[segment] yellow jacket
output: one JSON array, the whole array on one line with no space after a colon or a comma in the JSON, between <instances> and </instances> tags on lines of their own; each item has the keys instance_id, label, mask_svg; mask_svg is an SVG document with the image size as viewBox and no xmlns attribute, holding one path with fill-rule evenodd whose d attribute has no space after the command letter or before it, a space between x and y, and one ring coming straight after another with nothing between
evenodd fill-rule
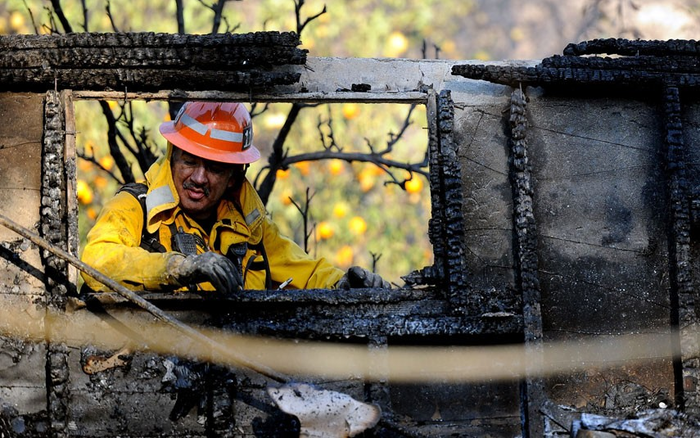
<instances>
[{"instance_id":1,"label":"yellow jacket","mask_svg":"<svg viewBox=\"0 0 700 438\"><path fill-rule=\"evenodd\" d=\"M265 270L246 269L251 256L255 262L262 261L262 255L250 247L262 241L269 263L273 287L291 278L291 282L286 288L308 289L317 288L332 288L345 272L334 267L324 259L313 259L294 242L280 234L276 225L267 217L264 205L250 182L245 180L240 192L241 214L230 199L223 199L218 206L217 219L211 230L205 230L196 222L188 218L180 208L178 195L173 182L170 165L172 147L168 147L166 155L153 164L146 174L148 189L146 200L148 233L155 233L167 251L162 253L150 252L140 247L144 218L142 206L131 193L121 192L106 203L87 237L87 242L82 254L84 262L133 290L154 290L175 289L178 283L166 273L166 267L169 259L179 253L173 252L171 242L171 226L175 224L175 229L199 235L209 250L225 255L232 245L246 242L248 247L242 261L246 289L265 289ZM86 284L94 290L105 290L104 286L92 278L83 274ZM213 290L210 283L199 284L201 290ZM198 254L208 249L198 245Z\"/></svg>"}]
</instances>

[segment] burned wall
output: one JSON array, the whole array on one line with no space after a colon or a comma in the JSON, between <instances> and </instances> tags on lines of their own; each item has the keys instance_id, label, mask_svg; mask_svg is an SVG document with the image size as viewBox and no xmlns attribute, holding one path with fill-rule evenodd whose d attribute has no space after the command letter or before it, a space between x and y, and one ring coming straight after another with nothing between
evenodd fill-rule
<instances>
[{"instance_id":1,"label":"burned wall","mask_svg":"<svg viewBox=\"0 0 700 438\"><path fill-rule=\"evenodd\" d=\"M667 229L666 184L663 155L663 127L657 101L589 95L585 97L549 93L541 88L526 88L525 129L532 216L525 215L515 200L515 180L524 172L514 167L513 130L507 123L512 111L509 92L496 93L488 105L464 106L454 116L462 134L459 153L463 169L465 238L467 266L472 287L491 287L494 294L523 294L522 269L518 261L523 252L515 237L520 220L536 224L533 251L537 261L536 269L543 342L574 341L595 337L600 343L626 333L666 333L672 341L672 318ZM541 394L555 403L589 412L615 411L622 416L639 409L673 404L675 393L675 376L671 356L646 363L610 367L603 358L590 358L566 374L545 379ZM641 401L620 401L632 391Z\"/></svg>"},{"instance_id":2,"label":"burned wall","mask_svg":"<svg viewBox=\"0 0 700 438\"><path fill-rule=\"evenodd\" d=\"M0 126L0 207L1 212L24 226L37 232L40 224L41 206L44 95L39 94L5 93L0 96L0 119L4 121ZM37 422L39 429L47 430L48 425L45 419L47 399L45 366L46 362L46 346L42 343L25 342L22 338L12 338L0 337L0 409L10 413L12 431L24 431L26 423ZM3 228L0 232L0 300L21 312L27 324L43 331L46 298L45 279L40 251L30 242Z\"/></svg>"},{"instance_id":3,"label":"burned wall","mask_svg":"<svg viewBox=\"0 0 700 438\"><path fill-rule=\"evenodd\" d=\"M538 244L543 326L546 341L565 340L594 336L599 340L625 333L667 333L671 341L671 297L669 279L668 241L666 235L666 190L661 157L662 133L657 104L647 101L618 100L602 97L581 101L543 95L530 100L532 170L535 181L533 204L538 226ZM640 365L608 368L602 357L599 370L593 357L588 364L565 378L556 378L547 389L553 399L588 410L605 405L606 399L621 384L633 384L648 390L650 394L665 393L660 401L650 396L648 407L658 407L658 401L671 402L675 395L673 366L671 357Z\"/></svg>"},{"instance_id":4,"label":"burned wall","mask_svg":"<svg viewBox=\"0 0 700 438\"><path fill-rule=\"evenodd\" d=\"M642 363L606 363L604 358L582 358L567 374L545 380L540 391L551 401L586 411L602 411L614 416L672 405L689 413L696 413L698 403L697 380L696 249L694 213L697 197L695 108L697 104L697 44L693 41L645 41L599 40L566 46L563 53L536 64L506 67L495 65L457 65L452 72L467 78L488 80L526 93L527 103L519 108L521 124L512 124L507 132L511 146L509 171L515 182L528 178L532 185L514 190L515 286L523 291L526 341L534 350L552 340L583 341L591 336L599 343L614 342L616 335L635 333L660 333L658 353ZM533 290L541 327L528 327L526 285ZM548 408L540 410L554 431L565 422ZM534 281L523 281L523 255L536 262L536 270L528 271ZM529 248L521 247L520 224L527 224ZM524 190L530 198L531 206L517 201L518 190ZM519 167L523 150L530 161ZM508 112L513 121L514 106Z\"/></svg>"}]
</instances>

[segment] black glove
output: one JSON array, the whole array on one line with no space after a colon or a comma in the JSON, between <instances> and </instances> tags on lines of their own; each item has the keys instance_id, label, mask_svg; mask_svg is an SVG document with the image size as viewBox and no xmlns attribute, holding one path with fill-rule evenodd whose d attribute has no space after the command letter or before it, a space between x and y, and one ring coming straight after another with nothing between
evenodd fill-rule
<instances>
[{"instance_id":1,"label":"black glove","mask_svg":"<svg viewBox=\"0 0 700 438\"><path fill-rule=\"evenodd\" d=\"M335 287L338 289L365 288L382 288L391 289L391 284L378 275L358 266L352 266L347 272L338 282Z\"/></svg>"},{"instance_id":2,"label":"black glove","mask_svg":"<svg viewBox=\"0 0 700 438\"><path fill-rule=\"evenodd\" d=\"M218 292L225 293L230 293L242 289L243 283L240 273L232 261L222 255L212 252L206 252L202 254L183 257L174 257L172 262L168 265L168 273L173 276L180 285L186 285L204 282L210 282Z\"/></svg>"}]
</instances>

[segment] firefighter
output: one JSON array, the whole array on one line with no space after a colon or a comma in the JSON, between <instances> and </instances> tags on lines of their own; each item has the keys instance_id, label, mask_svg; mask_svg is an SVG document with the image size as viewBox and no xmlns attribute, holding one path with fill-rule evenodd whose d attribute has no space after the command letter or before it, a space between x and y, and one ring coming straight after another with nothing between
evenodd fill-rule
<instances>
[{"instance_id":1,"label":"firefighter","mask_svg":"<svg viewBox=\"0 0 700 438\"><path fill-rule=\"evenodd\" d=\"M177 290L233 292L240 289L385 287L392 287L379 276L360 267L351 267L346 274L322 258L315 260L291 240L281 235L277 227L266 214L265 208L255 189L245 176L248 165L260 158L260 151L253 145L252 118L241 103L186 102L174 120L161 124L160 131L168 142L167 152L148 169L144 183L127 184L105 205L88 235L82 258L84 262L134 290ZM85 285L94 291L104 290L104 286L85 274Z\"/></svg>"}]
</instances>

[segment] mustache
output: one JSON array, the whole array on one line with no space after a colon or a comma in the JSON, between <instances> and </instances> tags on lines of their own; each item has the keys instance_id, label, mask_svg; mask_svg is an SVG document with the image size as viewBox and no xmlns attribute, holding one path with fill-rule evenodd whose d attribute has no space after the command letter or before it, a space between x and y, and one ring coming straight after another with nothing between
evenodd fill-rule
<instances>
[{"instance_id":1,"label":"mustache","mask_svg":"<svg viewBox=\"0 0 700 438\"><path fill-rule=\"evenodd\" d=\"M188 181L184 181L182 185L184 189L199 189L203 191L206 197L207 196L208 197L210 193L210 191L207 186L197 184L193 182Z\"/></svg>"}]
</instances>

